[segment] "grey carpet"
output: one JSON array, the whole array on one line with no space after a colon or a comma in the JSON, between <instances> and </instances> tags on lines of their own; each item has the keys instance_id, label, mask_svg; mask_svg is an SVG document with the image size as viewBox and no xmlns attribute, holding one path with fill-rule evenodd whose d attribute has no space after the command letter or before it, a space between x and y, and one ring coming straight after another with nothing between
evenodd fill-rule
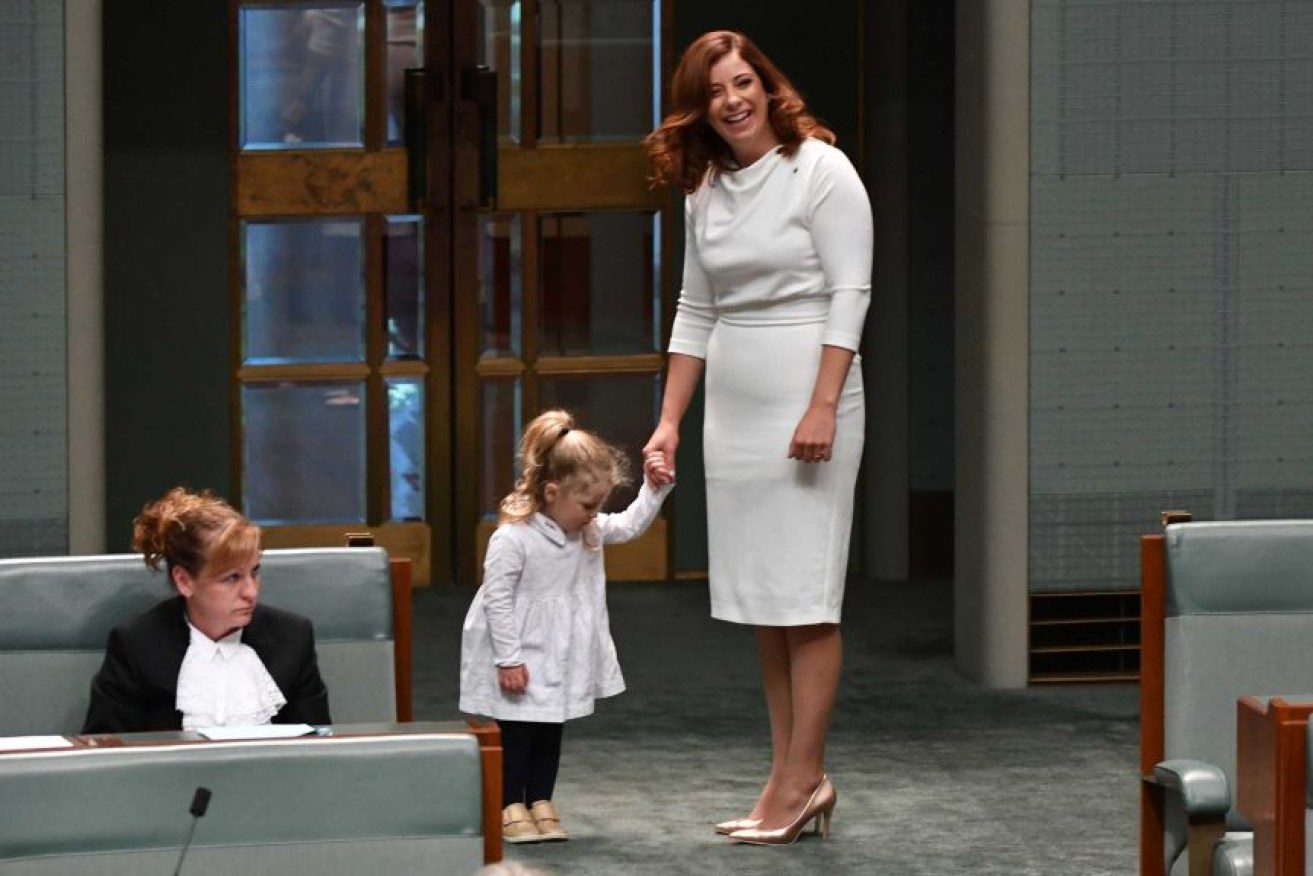
<instances>
[{"instance_id":1,"label":"grey carpet","mask_svg":"<svg viewBox=\"0 0 1313 876\"><path fill-rule=\"evenodd\" d=\"M750 630L709 620L704 583L612 585L608 605L629 691L599 703L595 716L568 723L556 801L573 836L570 842L507 847L507 857L557 876L636 874L1037 874L1123 875L1136 871L1138 690L1133 684L985 691L957 676L951 660L951 586L946 582L853 582L848 587L844 618L845 668L827 759L839 797L829 840L808 835L791 847L767 848L733 845L710 830L716 820L747 814L768 768L768 735ZM472 590L439 589L416 592L416 718L443 719L454 717L460 626Z\"/></svg>"}]
</instances>

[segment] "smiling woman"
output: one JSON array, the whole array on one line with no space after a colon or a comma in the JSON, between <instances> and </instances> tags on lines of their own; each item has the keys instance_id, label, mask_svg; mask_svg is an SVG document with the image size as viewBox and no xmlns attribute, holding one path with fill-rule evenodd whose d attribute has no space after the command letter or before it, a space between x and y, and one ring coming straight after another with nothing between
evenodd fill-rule
<instances>
[{"instance_id":1,"label":"smiling woman","mask_svg":"<svg viewBox=\"0 0 1313 876\"><path fill-rule=\"evenodd\" d=\"M764 787L746 816L718 823L715 829L739 843L791 843L813 818L826 831L838 797L825 771L824 752L841 666L840 620L856 477L864 440L864 400L859 347L870 294L873 219L865 187L846 156L833 147L834 136L809 113L796 90L759 48L739 32L715 31L696 38L683 55L672 81L672 112L646 140L654 183L678 186L686 197L684 282L672 327L661 418L643 452L660 456L673 471L681 420L706 369L703 451L706 480L711 613L716 619L755 626L771 728L772 760Z\"/></svg>"},{"instance_id":2,"label":"smiling woman","mask_svg":"<svg viewBox=\"0 0 1313 876\"><path fill-rule=\"evenodd\" d=\"M312 623L304 617L258 604L261 530L225 502L207 493L193 494L179 487L146 506L134 522L134 547L153 571L163 566L176 594L110 632L104 662L92 682L90 704L83 733L102 733L287 723L331 724L327 692L319 672Z\"/></svg>"}]
</instances>

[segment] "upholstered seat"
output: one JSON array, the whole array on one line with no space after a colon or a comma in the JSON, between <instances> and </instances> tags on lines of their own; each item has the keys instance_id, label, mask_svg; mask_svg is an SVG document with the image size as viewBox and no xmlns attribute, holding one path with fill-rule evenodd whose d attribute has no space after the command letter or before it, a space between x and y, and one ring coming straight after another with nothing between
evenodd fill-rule
<instances>
[{"instance_id":1,"label":"upholstered seat","mask_svg":"<svg viewBox=\"0 0 1313 876\"><path fill-rule=\"evenodd\" d=\"M0 703L0 735L78 733L86 714L90 681L102 660L108 632L118 624L172 593L165 574L150 572L138 554L0 560ZM399 698L397 662L409 666L409 639L398 640L394 611L410 607L396 604L388 556L381 548L265 550L262 560L262 602L308 616L315 624L320 669L328 689L335 723L409 719L409 701Z\"/></svg>"},{"instance_id":2,"label":"upholstered seat","mask_svg":"<svg viewBox=\"0 0 1313 876\"><path fill-rule=\"evenodd\" d=\"M184 870L190 876L224 876L241 872L275 876L298 874L473 873L485 860L479 743L472 734L458 732L362 737L91 748L69 751L0 754L0 871L10 876L107 876L172 872L192 821L189 809L197 786L212 791L208 811L197 823Z\"/></svg>"},{"instance_id":3,"label":"upholstered seat","mask_svg":"<svg viewBox=\"0 0 1313 876\"><path fill-rule=\"evenodd\" d=\"M1142 733L1141 873L1247 873L1253 869L1248 823L1235 806L1236 704L1241 695L1313 688L1313 662L1307 659L1313 637L1313 521L1236 521L1169 524L1162 535L1143 539Z\"/></svg>"}]
</instances>

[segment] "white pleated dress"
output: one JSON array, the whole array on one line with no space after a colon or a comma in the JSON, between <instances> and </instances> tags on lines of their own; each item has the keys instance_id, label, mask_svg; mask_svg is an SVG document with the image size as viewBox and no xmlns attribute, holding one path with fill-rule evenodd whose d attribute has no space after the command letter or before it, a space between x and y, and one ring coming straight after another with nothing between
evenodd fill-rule
<instances>
[{"instance_id":1,"label":"white pleated dress","mask_svg":"<svg viewBox=\"0 0 1313 876\"><path fill-rule=\"evenodd\" d=\"M499 525L490 539L484 567L484 578L467 611L462 632L459 710L504 720L558 723L592 714L595 700L624 692L625 684L609 626L603 546L631 541L650 528L673 484L654 489L644 481L634 501L623 512L600 514L586 532L566 533L548 516L539 512L524 522ZM530 679L525 693L510 696L499 687L498 667L525 665Z\"/></svg>"},{"instance_id":2,"label":"white pleated dress","mask_svg":"<svg viewBox=\"0 0 1313 876\"><path fill-rule=\"evenodd\" d=\"M865 414L860 357L855 356L838 405L837 429L831 461L809 464L787 458L791 438L811 399L824 344L857 351L870 296L872 217L866 189L844 153L820 141L808 138L791 158L774 150L746 168L712 177L687 199L684 281L668 351L705 359L704 459L708 500L709 573L713 618L770 627L839 622L841 614L855 484L863 447Z\"/></svg>"}]
</instances>

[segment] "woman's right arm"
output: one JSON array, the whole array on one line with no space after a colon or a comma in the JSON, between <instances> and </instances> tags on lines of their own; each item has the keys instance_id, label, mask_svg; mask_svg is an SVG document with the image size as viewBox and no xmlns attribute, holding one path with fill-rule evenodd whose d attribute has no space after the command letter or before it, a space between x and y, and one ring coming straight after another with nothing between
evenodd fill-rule
<instances>
[{"instance_id":1,"label":"woman's right arm","mask_svg":"<svg viewBox=\"0 0 1313 876\"><path fill-rule=\"evenodd\" d=\"M669 357L660 419L654 432L642 451L644 455L654 451L662 452L666 461L666 468L673 474L677 469L675 461L679 438L679 427L702 374L704 364L702 359L693 356L672 352Z\"/></svg>"},{"instance_id":2,"label":"woman's right arm","mask_svg":"<svg viewBox=\"0 0 1313 876\"><path fill-rule=\"evenodd\" d=\"M694 200L690 196L685 204L685 241L683 285L672 329L662 407L658 425L643 450L644 455L652 451L663 452L667 466L673 473L676 469L675 455L679 440L679 427L702 375L708 340L717 318L717 314L711 284L703 268L698 254L692 205Z\"/></svg>"}]
</instances>

